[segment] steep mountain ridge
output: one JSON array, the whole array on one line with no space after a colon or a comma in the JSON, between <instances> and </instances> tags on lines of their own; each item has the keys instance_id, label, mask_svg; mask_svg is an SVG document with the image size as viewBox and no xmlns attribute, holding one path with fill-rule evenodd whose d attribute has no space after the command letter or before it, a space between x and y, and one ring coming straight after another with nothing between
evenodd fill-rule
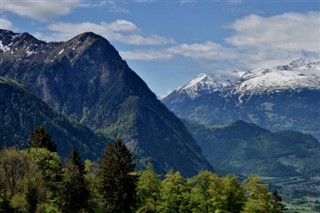
<instances>
[{"instance_id":1,"label":"steep mountain ridge","mask_svg":"<svg viewBox=\"0 0 320 213\"><path fill-rule=\"evenodd\" d=\"M217 87L212 89L210 93L197 90L197 96L193 97L189 96L179 88L162 100L168 108L181 117L198 121L201 123L213 124L226 123L241 119L239 120L255 123L265 128L273 131L282 130L296 130L311 134L320 140L320 111L319 107L320 103L320 61L300 60L292 61L289 65L278 66L267 69L257 69L246 72L236 72L230 79L231 83L224 87ZM222 79L223 83L227 79ZM197 83L201 86L201 81Z\"/></svg>"},{"instance_id":2,"label":"steep mountain ridge","mask_svg":"<svg viewBox=\"0 0 320 213\"><path fill-rule=\"evenodd\" d=\"M135 72L133 72L112 45L104 38L92 33L83 33L66 42L44 43L40 41L34 40L25 45L20 45L19 53L8 51L0 53L3 59L0 64L0 75L18 80L24 83L31 91L57 111L80 122L94 131L99 132L114 138L119 137L123 138L129 148L135 151L139 160L148 159L154 163L157 170L162 171L172 168L180 171L187 176L191 176L204 169L212 170L212 166L201 154L201 150L181 121L160 102L155 95ZM20 34L16 34L9 31L0 31L0 41L6 38L5 47L11 47ZM28 56L25 46L36 46L37 43L41 43L39 50Z\"/></svg>"}]
</instances>

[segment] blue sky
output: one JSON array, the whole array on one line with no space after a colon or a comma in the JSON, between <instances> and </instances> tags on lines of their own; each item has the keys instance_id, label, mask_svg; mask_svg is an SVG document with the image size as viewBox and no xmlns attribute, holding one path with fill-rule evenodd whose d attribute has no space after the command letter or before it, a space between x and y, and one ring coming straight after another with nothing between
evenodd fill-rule
<instances>
[{"instance_id":1,"label":"blue sky","mask_svg":"<svg viewBox=\"0 0 320 213\"><path fill-rule=\"evenodd\" d=\"M320 0L301 1L289 0L285 1L275 0L264 1L236 0L207 0L203 1L199 0L124 0L120 1L112 0L1 0L1 28L8 29L17 32L28 32L40 39L47 41L61 41L70 39L74 36L83 32L91 31L103 36L113 44L132 69L140 75L157 95L162 96L182 85L201 73L213 73L220 74L237 69L244 70L260 67L271 67L275 65L285 64L298 58L320 59Z\"/></svg>"}]
</instances>

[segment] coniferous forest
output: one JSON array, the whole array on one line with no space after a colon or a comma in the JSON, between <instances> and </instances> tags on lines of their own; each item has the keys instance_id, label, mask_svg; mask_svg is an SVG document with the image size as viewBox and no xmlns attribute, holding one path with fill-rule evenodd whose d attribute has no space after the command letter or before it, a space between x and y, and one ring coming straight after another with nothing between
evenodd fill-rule
<instances>
[{"instance_id":1,"label":"coniferous forest","mask_svg":"<svg viewBox=\"0 0 320 213\"><path fill-rule=\"evenodd\" d=\"M0 159L0 212L25 212L29 213L38 212L137 212L217 212L276 213L285 212L286 208L277 192L270 192L267 184L263 184L258 177L249 177L240 182L238 178L230 174L223 177L208 171L203 171L193 177L185 179L179 172L170 170L165 174L156 174L150 162L145 170L139 171L135 170L135 163L134 156L120 139L108 144L102 157L96 162L82 159L80 154L76 149L72 150L68 159L61 159L58 155L56 145L44 127L38 127L33 132L28 143L28 149L18 150L14 148L6 148L1 150Z\"/></svg>"}]
</instances>

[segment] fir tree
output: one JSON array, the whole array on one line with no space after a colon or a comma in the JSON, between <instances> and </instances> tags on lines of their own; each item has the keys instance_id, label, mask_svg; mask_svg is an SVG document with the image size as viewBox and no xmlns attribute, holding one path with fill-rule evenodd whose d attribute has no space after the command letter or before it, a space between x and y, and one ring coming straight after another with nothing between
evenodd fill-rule
<instances>
[{"instance_id":1,"label":"fir tree","mask_svg":"<svg viewBox=\"0 0 320 213\"><path fill-rule=\"evenodd\" d=\"M56 144L53 141L51 137L47 132L45 128L41 126L38 126L31 134L31 139L29 143L29 147L32 148L45 148L52 152L56 152L57 150Z\"/></svg>"},{"instance_id":2,"label":"fir tree","mask_svg":"<svg viewBox=\"0 0 320 213\"><path fill-rule=\"evenodd\" d=\"M100 189L106 203L106 212L116 212L123 213L132 212L135 206L135 200L137 177L134 173L135 165L133 161L134 157L121 140L117 139L115 143L110 143L107 147L105 153L100 161L100 171L101 185Z\"/></svg>"},{"instance_id":3,"label":"fir tree","mask_svg":"<svg viewBox=\"0 0 320 213\"><path fill-rule=\"evenodd\" d=\"M69 161L65 170L64 176L62 198L62 212L66 212L73 213L79 212L88 211L89 207L88 202L90 195L85 178L85 167L83 162L81 158L76 149L72 149Z\"/></svg>"}]
</instances>

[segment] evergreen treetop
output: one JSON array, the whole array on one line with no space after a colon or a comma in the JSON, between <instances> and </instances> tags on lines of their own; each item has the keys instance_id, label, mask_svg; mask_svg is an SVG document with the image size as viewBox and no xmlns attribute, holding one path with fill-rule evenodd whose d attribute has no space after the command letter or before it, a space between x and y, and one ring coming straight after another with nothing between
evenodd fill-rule
<instances>
[{"instance_id":1,"label":"evergreen treetop","mask_svg":"<svg viewBox=\"0 0 320 213\"><path fill-rule=\"evenodd\" d=\"M31 138L29 144L29 148L45 148L52 152L57 152L57 147L55 143L53 141L51 137L43 126L38 126L31 134Z\"/></svg>"}]
</instances>

